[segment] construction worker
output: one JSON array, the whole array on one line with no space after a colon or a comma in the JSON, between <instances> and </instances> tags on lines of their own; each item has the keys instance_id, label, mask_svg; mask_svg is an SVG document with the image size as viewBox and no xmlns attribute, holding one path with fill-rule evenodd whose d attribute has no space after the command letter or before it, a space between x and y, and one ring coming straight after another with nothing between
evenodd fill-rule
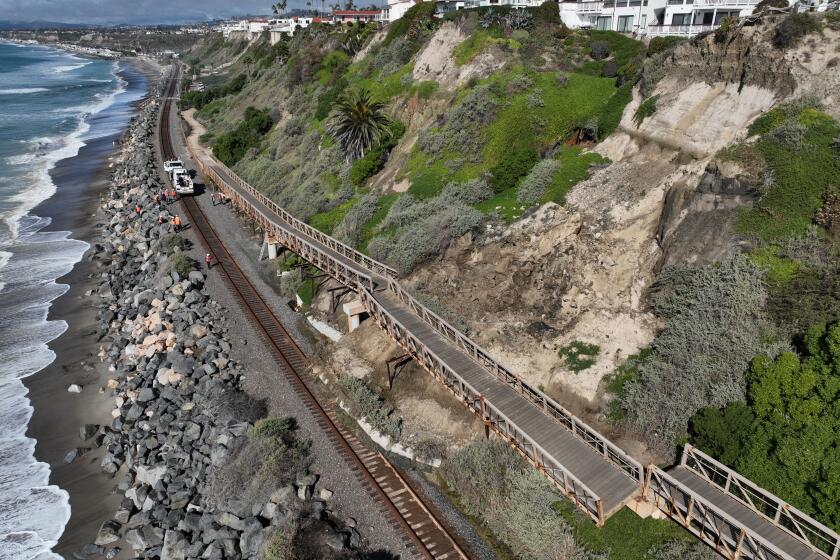
<instances>
[{"instance_id":1,"label":"construction worker","mask_svg":"<svg viewBox=\"0 0 840 560\"><path fill-rule=\"evenodd\" d=\"M205 257L205 261L206 267L209 271L211 269L212 257L210 253L207 253Z\"/></svg>"},{"instance_id":2,"label":"construction worker","mask_svg":"<svg viewBox=\"0 0 840 560\"><path fill-rule=\"evenodd\" d=\"M142 212L142 207L141 209L140 205L136 205L135 209L135 213L139 216Z\"/></svg>"},{"instance_id":3,"label":"construction worker","mask_svg":"<svg viewBox=\"0 0 840 560\"><path fill-rule=\"evenodd\" d=\"M180 232L181 228L181 221L180 216L176 215L173 220L176 232Z\"/></svg>"}]
</instances>

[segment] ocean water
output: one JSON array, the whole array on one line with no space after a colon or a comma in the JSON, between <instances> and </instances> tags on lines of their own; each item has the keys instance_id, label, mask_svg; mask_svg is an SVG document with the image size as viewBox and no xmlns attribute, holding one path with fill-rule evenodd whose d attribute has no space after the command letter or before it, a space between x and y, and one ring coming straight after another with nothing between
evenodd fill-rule
<instances>
[{"instance_id":1,"label":"ocean water","mask_svg":"<svg viewBox=\"0 0 840 560\"><path fill-rule=\"evenodd\" d=\"M67 291L68 286L55 282L80 260L89 244L71 238L70 232L46 231L52 219L32 213L39 203L53 196L64 185L52 179L50 172L62 159L73 165L92 165L79 150L87 144L116 137L129 121L133 102L141 97L146 84L129 87L124 75L134 71L115 61L82 58L59 50L38 46L21 46L0 42L0 560L61 558L51 552L71 515L67 492L49 483L50 467L34 459L35 441L25 436L32 411L22 379L49 365L56 357L47 345L68 328L63 320L46 320L51 301Z\"/></svg>"}]
</instances>

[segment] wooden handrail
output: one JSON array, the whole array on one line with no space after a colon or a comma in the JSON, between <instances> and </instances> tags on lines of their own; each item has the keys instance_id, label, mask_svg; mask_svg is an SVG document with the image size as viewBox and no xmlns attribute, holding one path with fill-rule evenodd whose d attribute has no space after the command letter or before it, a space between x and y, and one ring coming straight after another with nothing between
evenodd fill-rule
<instances>
[{"instance_id":1,"label":"wooden handrail","mask_svg":"<svg viewBox=\"0 0 840 560\"><path fill-rule=\"evenodd\" d=\"M706 525L709 520L704 518L703 523L692 523L692 509L688 503L682 506L686 508L685 519L676 519L684 526L696 535L708 542L720 552L719 545L721 540L726 542L734 550L737 546L737 542L733 542L732 535L749 533L748 539L760 547L756 550L761 556L750 555L749 558L789 560L802 560L792 557L756 532L746 528L743 524L696 492L654 465L650 465L650 489L654 496L666 502L670 508L681 507L673 494L674 488L682 493L695 503L712 512L732 530L722 531L714 524L714 528L718 534L717 538L709 540L707 535L699 534L696 525ZM669 515L675 518L674 512L670 510ZM768 552L773 557L767 556Z\"/></svg>"},{"instance_id":2,"label":"wooden handrail","mask_svg":"<svg viewBox=\"0 0 840 560\"><path fill-rule=\"evenodd\" d=\"M840 535L828 527L721 463L692 445L686 444L681 459L681 464L770 522L806 544L830 560L836 560L840 551ZM785 526L782 520L787 520L793 527ZM759 505L767 506L771 511L767 511Z\"/></svg>"},{"instance_id":3,"label":"wooden handrail","mask_svg":"<svg viewBox=\"0 0 840 560\"><path fill-rule=\"evenodd\" d=\"M574 434L640 484L644 483L644 467L597 431L538 389L530 385L495 359L492 355L468 337L421 303L403 288L396 279L389 278L387 282L389 290L394 294L419 317L436 331L455 344L476 362L502 381L510 385L532 403L557 420Z\"/></svg>"},{"instance_id":4,"label":"wooden handrail","mask_svg":"<svg viewBox=\"0 0 840 560\"><path fill-rule=\"evenodd\" d=\"M569 481L573 481L573 488L582 490L587 497L583 504L576 500L598 524L603 524L603 508L599 507L600 497L544 449L491 402L483 398L482 394L452 368L431 349L421 341L395 317L377 301L372 292L362 287L359 292L362 301L369 313L380 321L384 318L402 331L402 336L410 338L416 347L422 347L423 355L417 357L421 360L430 359L452 379L456 380L462 392L461 396L471 408L484 414L490 413L516 431L514 439L517 445L529 458L550 471L549 476L568 494L579 495L579 491L569 491ZM533 451L529 451L522 441L532 447ZM554 470L560 471L564 477L558 477ZM476 402L482 402L482 407L475 406Z\"/></svg>"}]
</instances>

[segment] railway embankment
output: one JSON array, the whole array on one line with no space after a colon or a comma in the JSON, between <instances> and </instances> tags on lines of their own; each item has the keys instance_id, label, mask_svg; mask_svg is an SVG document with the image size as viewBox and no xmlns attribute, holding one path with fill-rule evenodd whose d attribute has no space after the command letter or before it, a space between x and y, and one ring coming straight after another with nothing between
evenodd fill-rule
<instances>
[{"instance_id":1,"label":"railway embankment","mask_svg":"<svg viewBox=\"0 0 840 560\"><path fill-rule=\"evenodd\" d=\"M245 365L233 358L234 347L245 342L231 330L226 309L208 294L207 272L189 255L191 243L183 231L177 233L169 220L178 214L178 205L154 200L160 188L154 145L159 104L151 103L135 116L124 139L109 189L102 203L103 231L90 256L101 279L96 292L100 338L99 357L112 373L104 388L115 398L110 425L87 424L80 428L79 458L92 446L105 448L100 467L115 478L116 492L125 496L112 518L104 523L93 541L74 556L82 558L255 558L274 550L281 558L284 550L304 546L316 557L350 555L361 539L351 518L338 519L331 511L332 491L317 485L318 477L310 472L310 443L299 434L293 418L266 418L266 403L249 396L243 389Z\"/></svg>"}]
</instances>

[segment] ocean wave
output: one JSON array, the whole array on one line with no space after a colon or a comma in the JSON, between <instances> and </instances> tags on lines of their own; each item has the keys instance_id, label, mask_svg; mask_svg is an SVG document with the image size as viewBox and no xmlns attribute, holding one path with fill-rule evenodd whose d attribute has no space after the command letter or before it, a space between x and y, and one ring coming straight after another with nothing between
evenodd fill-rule
<instances>
[{"instance_id":1,"label":"ocean wave","mask_svg":"<svg viewBox=\"0 0 840 560\"><path fill-rule=\"evenodd\" d=\"M82 63L63 66L54 67L53 70L54 73L64 73L69 72L80 69L92 63L91 61L82 62Z\"/></svg>"},{"instance_id":2,"label":"ocean wave","mask_svg":"<svg viewBox=\"0 0 840 560\"><path fill-rule=\"evenodd\" d=\"M90 129L89 118L113 105L117 97L126 91L127 82L117 74L118 64L114 62L112 71L117 80L114 90L94 95L95 100L89 103L75 108L78 116L78 125L76 129L63 137L38 137L25 141L33 146L33 168L28 175L33 186L25 192L20 193L13 199L19 204L16 208L2 216L13 237L18 236L18 221L33 208L54 194L56 188L49 173L59 161L75 156L91 137L85 138ZM24 161L24 156L12 156L20 159L16 161Z\"/></svg>"},{"instance_id":3,"label":"ocean wave","mask_svg":"<svg viewBox=\"0 0 840 560\"><path fill-rule=\"evenodd\" d=\"M47 88L36 87L34 88L24 88L0 89L0 95L18 95L36 93L45 92L50 90Z\"/></svg>"},{"instance_id":4,"label":"ocean wave","mask_svg":"<svg viewBox=\"0 0 840 560\"><path fill-rule=\"evenodd\" d=\"M50 470L48 464L37 461L34 456L35 441L25 435L33 410L27 396L28 390L20 379L36 373L54 361L55 353L47 345L67 331L67 322L47 319L51 302L69 289L68 285L56 283L57 279L69 272L89 247L88 243L69 238L70 232L44 232L40 230L50 224L50 219L27 216L21 223L21 235L10 243L2 253L10 255L0 272L0 282L7 286L0 294L0 361L5 365L0 372L0 558L14 560L60 558L50 551L56 544L70 516L69 496L63 489L49 484Z\"/></svg>"}]
</instances>

